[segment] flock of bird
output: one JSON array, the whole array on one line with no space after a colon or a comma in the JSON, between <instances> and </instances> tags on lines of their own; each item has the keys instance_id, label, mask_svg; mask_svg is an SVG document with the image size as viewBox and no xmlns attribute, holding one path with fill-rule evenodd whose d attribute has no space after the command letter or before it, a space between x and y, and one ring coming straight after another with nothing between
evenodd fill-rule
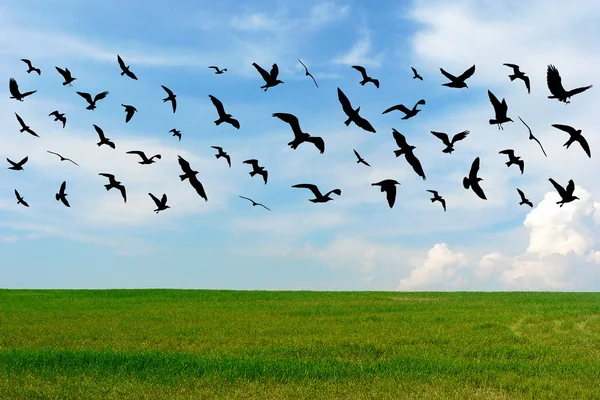
<instances>
[{"instance_id":1,"label":"flock of bird","mask_svg":"<svg viewBox=\"0 0 600 400\"><path fill-rule=\"evenodd\" d=\"M295 138L287 144L294 150L303 143L311 143L322 155L325 151L325 143L322 138L303 132L297 117L288 113L273 113L272 117L277 118L289 125ZM571 97L590 89L592 85L567 90L563 87L560 74L552 64L547 69L547 86L551 95L547 97L568 104ZM422 166L414 151L416 147L408 144L404 135L392 127L392 135L398 147L394 152L396 158L402 155L417 175L426 181L426 176ZM343 123L348 127L351 123L368 132L377 133L370 122L360 114L360 106L355 108L342 90L338 86L337 94L342 110L347 118ZM185 159L178 155L178 161L183 173L179 177L181 181L187 180L200 197L208 201L206 192L195 171ZM500 130L504 123L515 122L507 116L508 108L505 99L501 101L488 89L488 96L494 111L494 118L489 119L489 125L497 125ZM480 158L476 157L467 176L463 177L463 188L472 190L481 200L488 200L480 183L483 179L478 176ZM554 123L553 127L569 134L569 140L563 145L567 148L577 141L586 154L591 158L590 148L580 129ZM457 77L440 68L441 74L449 80L441 86L456 89L469 89L466 82L475 72L475 64ZM266 91L284 83L279 78L278 64L273 64L269 73L258 64L252 63L264 81L260 88ZM452 154L456 143L467 138L470 131L466 130L451 136L443 132L430 131L445 147L441 153ZM323 203L333 200L332 193L341 197L341 190L337 188L323 194L315 184L303 183L291 187L311 190L314 196L310 201L314 203ZM214 96L208 95L218 114L215 124L227 123L240 130L240 122L227 112L221 101ZM385 192L388 205L393 208L396 198L396 186L401 184L393 179L387 179L370 184L380 188L381 192ZM564 188L551 178L549 180L561 197L560 206L578 199L574 194L574 183L572 178ZM403 120L413 118L421 111L418 106L427 104L422 98L411 108L398 104L388 108L382 114L397 111L404 113ZM86 110L95 110L99 101L107 97L110 91L104 91L93 96L89 93L76 91L87 103ZM126 203L127 197L125 186L110 173L98 173L109 180L105 190L117 189ZM251 166L250 176L260 175L266 185L268 180L268 171L255 159L249 159L242 162ZM498 153L508 156L507 168L515 164L523 175L525 163L512 149L505 149ZM21 101L38 91L21 92L15 79L10 78L9 83L10 98ZM517 64L503 64L512 69L510 80L521 79L530 94L530 80ZM372 84L377 88L381 87L379 80L368 75L363 66L351 66L361 74L360 85ZM160 153L149 157L143 151L133 150L125 153L139 156L141 165L149 165L161 159ZM159 198L152 193L148 193L155 204L155 213L168 209L166 193ZM98 146L105 145L113 149L117 148L99 126L93 124L99 138ZM55 67L63 79L62 85L71 87L76 79L69 70ZM70 208L67 198L67 182L63 181L54 198ZM168 87L161 85L167 96L162 101L171 103L172 113L177 111L177 97ZM134 80L138 79L118 54L117 61L122 75ZM138 110L132 105L121 104L126 114L125 123L129 122ZM28 160L26 156L18 162L8 159L11 170L21 171ZM39 137L16 112L17 120L21 127L20 131ZM220 146L210 146L217 151L216 158L224 158L231 168L231 158ZM431 202L440 202L446 212L446 200L435 190L426 190L433 195ZM65 128L67 120L64 114L56 110L49 114ZM534 206L521 189L517 188L520 199L519 205ZM21 59L28 67L27 73L34 72L41 76L41 70L33 66L29 59ZM529 132L529 139L537 142L546 157L546 152L527 124L519 117ZM30 207L21 194L15 189L16 203ZM305 70L305 75L311 78L317 88L317 82L304 63L298 59ZM353 149L358 164L372 167ZM76 162L55 152L47 151L63 160L78 166ZM245 196L238 197L271 211L268 207ZM228 70L215 66L208 66L219 76ZM414 79L424 80L415 68L411 67ZM171 132L180 141L182 136L180 131L172 128Z\"/></svg>"}]
</instances>

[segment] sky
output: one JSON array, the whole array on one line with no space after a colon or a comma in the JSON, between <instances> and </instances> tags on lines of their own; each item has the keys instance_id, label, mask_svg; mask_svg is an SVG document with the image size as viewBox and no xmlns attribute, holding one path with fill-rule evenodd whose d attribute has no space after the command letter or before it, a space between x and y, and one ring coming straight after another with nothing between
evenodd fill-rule
<instances>
[{"instance_id":1,"label":"sky","mask_svg":"<svg viewBox=\"0 0 600 400\"><path fill-rule=\"evenodd\" d=\"M600 184L596 152L600 149L596 113L600 106L599 2L581 0L576 8L558 0L453 0L377 1L377 7L362 1L144 1L113 2L4 0L0 6L0 73L6 84L0 103L0 172L0 288L163 288L283 290L488 291L507 290L600 291ZM573 97L569 105L547 98L546 71L548 64L557 66L566 89L594 84L594 88ZM290 126L270 115L277 112L296 114L304 131L325 139L324 155L309 143L293 150L286 144L294 138ZM396 158L392 127L404 134L423 166L427 179L421 180L402 157ZM376 134L346 124L336 92L338 87L374 126ZM179 177L178 154L188 160L208 194L207 203ZM461 186L475 157L481 157L480 175L487 202ZM487 122L494 115L487 91L507 101L509 121L502 131ZM566 150L568 135L550 125L565 124L581 129L591 148L591 160L576 143ZM560 208L549 177L564 185L573 178L579 199ZM328 203L312 204L310 191L291 187L302 182L316 184L323 192L338 188L343 192ZM276 62L283 83L264 92L254 61L268 70ZM474 64L477 68L464 89L447 88L439 67L457 76ZM430 131L453 134L469 129L471 135L456 144L454 154L442 154L444 146ZM226 123L216 127L217 113L208 95L216 96L241 124L239 131ZM385 179L400 181L396 203L390 210L383 193L371 184ZM404 121L398 111L382 115L383 110L400 103L412 107L420 99L427 100L416 117ZM117 191L105 191L106 179L97 173L111 173L126 186L128 198L125 204ZM110 94L91 112L76 91L97 93L108 90ZM510 81L506 63L518 64L531 80L530 95L521 80ZM38 90L22 103L9 98L8 81L13 76L22 91ZM267 185L241 161L255 157L270 172ZM497 152L510 148L525 161L525 173L506 165L507 157ZM140 165L130 149L163 156L155 165ZM360 85L361 76L351 65L363 65L381 86ZM165 195L171 208L156 215L150 194ZM117 147L98 146L94 124L100 126ZM117 53L138 77L137 82L120 75ZM428 189L437 190L447 201L447 212L430 200ZM65 179L70 209L53 198ZM76 80L70 88L53 67L69 68ZM18 132L17 112L40 137ZM177 113L172 112L161 84L177 94ZM211 147L221 146L233 158L230 169ZM16 161L29 157L23 171L9 170L6 158ZM546 158L518 117L528 123L548 154ZM66 128L47 115L56 109L67 116ZM139 110L128 124L122 104L132 104ZM21 58L29 58L42 74L28 74ZM519 206L518 186L535 206ZM303 60L320 85L316 87L297 60ZM80 166L61 161L47 150L75 159ZM31 207L18 205L13 190L17 189ZM265 204L271 212L238 197L243 195ZM355 148L372 167L356 163ZM167 131L175 128L183 133L180 142ZM412 79L412 65L425 80ZM209 65L228 69L217 76Z\"/></svg>"}]
</instances>

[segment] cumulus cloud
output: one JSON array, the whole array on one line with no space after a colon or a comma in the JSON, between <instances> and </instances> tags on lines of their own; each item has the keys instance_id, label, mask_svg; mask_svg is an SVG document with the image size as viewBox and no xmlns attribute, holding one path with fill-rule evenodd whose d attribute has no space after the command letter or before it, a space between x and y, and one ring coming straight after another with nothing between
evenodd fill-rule
<instances>
[{"instance_id":1,"label":"cumulus cloud","mask_svg":"<svg viewBox=\"0 0 600 400\"><path fill-rule=\"evenodd\" d=\"M454 289L460 286L465 281L462 277L458 275L458 271L467 265L467 259L464 253L455 253L451 251L446 243L441 243L436 245L428 251L426 259L414 269L410 273L409 277L402 279L398 288L400 290L420 290L442 286L446 289Z\"/></svg>"}]
</instances>

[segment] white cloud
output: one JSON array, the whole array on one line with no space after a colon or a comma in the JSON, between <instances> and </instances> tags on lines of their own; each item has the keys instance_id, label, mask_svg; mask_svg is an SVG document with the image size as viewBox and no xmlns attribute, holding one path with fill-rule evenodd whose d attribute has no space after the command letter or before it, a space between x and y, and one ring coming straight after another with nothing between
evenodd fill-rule
<instances>
[{"instance_id":1,"label":"white cloud","mask_svg":"<svg viewBox=\"0 0 600 400\"><path fill-rule=\"evenodd\" d=\"M19 239L19 237L15 235L0 235L0 241L8 243L13 243L18 241Z\"/></svg>"},{"instance_id":2,"label":"white cloud","mask_svg":"<svg viewBox=\"0 0 600 400\"><path fill-rule=\"evenodd\" d=\"M347 52L334 58L333 63L347 65L360 65L366 67L380 67L383 57L383 52L372 54L373 50L372 47L371 30L363 26L359 33L359 38ZM376 76L372 76L373 78L377 78Z\"/></svg>"},{"instance_id":3,"label":"white cloud","mask_svg":"<svg viewBox=\"0 0 600 400\"><path fill-rule=\"evenodd\" d=\"M401 280L397 290L421 290L429 288L442 286L447 289L453 289L459 287L464 283L464 279L457 274L458 270L467 265L467 259L464 253L455 253L451 251L446 243L436 244L436 245L428 251L426 259L410 272L410 276Z\"/></svg>"}]
</instances>

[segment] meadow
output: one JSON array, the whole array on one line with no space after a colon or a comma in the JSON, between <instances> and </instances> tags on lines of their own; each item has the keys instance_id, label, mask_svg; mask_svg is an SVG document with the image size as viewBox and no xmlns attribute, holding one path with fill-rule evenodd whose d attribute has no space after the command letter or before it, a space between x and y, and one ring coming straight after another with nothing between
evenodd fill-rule
<instances>
[{"instance_id":1,"label":"meadow","mask_svg":"<svg viewBox=\"0 0 600 400\"><path fill-rule=\"evenodd\" d=\"M600 293L497 292L458 292L448 293L175 290L0 290L0 399L252 399L600 399Z\"/></svg>"}]
</instances>

